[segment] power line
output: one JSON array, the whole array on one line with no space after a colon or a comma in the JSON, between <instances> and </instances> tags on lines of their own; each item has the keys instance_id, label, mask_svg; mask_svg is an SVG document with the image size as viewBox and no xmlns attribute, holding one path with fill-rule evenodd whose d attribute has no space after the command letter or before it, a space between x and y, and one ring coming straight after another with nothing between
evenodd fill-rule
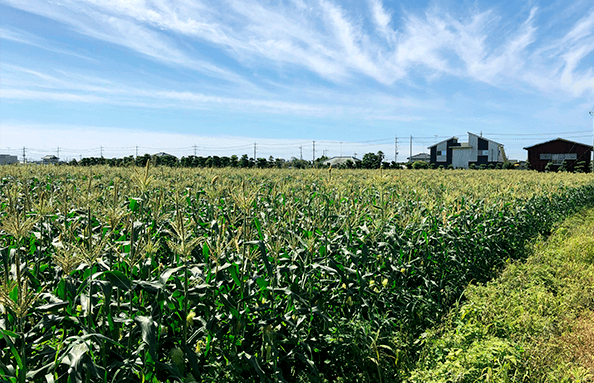
<instances>
[{"instance_id":1,"label":"power line","mask_svg":"<svg viewBox=\"0 0 594 383\"><path fill-rule=\"evenodd\" d=\"M561 134L562 135L574 134L583 133L591 133L591 130L582 130L580 131L567 132L549 133L515 133L511 134L501 133L484 133L485 135L494 136L530 136L557 135Z\"/></svg>"}]
</instances>

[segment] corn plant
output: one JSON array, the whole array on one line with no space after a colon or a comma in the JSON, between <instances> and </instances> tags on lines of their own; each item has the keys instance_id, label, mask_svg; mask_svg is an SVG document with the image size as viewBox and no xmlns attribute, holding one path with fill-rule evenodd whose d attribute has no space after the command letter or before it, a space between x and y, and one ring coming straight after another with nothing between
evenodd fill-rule
<instances>
[{"instance_id":1,"label":"corn plant","mask_svg":"<svg viewBox=\"0 0 594 383\"><path fill-rule=\"evenodd\" d=\"M420 336L428 327L436 325L469 284L488 281L507 260L522 258L532 237L548 234L555 222L594 202L594 186L591 174L541 174L530 172L416 170L256 170L151 168L149 162L145 168L5 167L0 184L0 253L2 257L0 295L0 373L6 381L108 382L238 381L399 381L416 358Z\"/></svg>"}]
</instances>

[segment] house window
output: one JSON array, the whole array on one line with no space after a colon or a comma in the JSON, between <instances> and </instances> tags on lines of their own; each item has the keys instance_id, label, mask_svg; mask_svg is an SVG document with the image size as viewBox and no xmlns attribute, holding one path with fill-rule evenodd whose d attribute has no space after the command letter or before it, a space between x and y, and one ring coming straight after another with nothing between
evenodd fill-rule
<instances>
[{"instance_id":1,"label":"house window","mask_svg":"<svg viewBox=\"0 0 594 383\"><path fill-rule=\"evenodd\" d=\"M577 160L577 153L565 153L555 154L547 153L544 153L540 154L540 160L544 160L553 162L553 164L558 165L562 164L564 160Z\"/></svg>"},{"instance_id":2,"label":"house window","mask_svg":"<svg viewBox=\"0 0 594 383\"><path fill-rule=\"evenodd\" d=\"M435 155L440 156L446 156L447 154L447 152L445 151L439 151L435 152L438 153Z\"/></svg>"},{"instance_id":3,"label":"house window","mask_svg":"<svg viewBox=\"0 0 594 383\"><path fill-rule=\"evenodd\" d=\"M479 153L479 155L483 156L487 156L489 155L489 151L487 150L480 150Z\"/></svg>"}]
</instances>

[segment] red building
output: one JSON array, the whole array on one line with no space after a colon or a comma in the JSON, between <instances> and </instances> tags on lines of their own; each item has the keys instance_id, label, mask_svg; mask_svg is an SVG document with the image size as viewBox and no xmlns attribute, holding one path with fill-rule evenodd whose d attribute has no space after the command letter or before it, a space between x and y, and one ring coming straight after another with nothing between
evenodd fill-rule
<instances>
[{"instance_id":1,"label":"red building","mask_svg":"<svg viewBox=\"0 0 594 383\"><path fill-rule=\"evenodd\" d=\"M528 151L528 160L533 170L544 171L549 162L553 170L558 170L564 163L566 171L573 171L578 166L582 167L584 172L589 172L591 168L590 161L593 146L567 140L560 138L527 147L523 148Z\"/></svg>"}]
</instances>

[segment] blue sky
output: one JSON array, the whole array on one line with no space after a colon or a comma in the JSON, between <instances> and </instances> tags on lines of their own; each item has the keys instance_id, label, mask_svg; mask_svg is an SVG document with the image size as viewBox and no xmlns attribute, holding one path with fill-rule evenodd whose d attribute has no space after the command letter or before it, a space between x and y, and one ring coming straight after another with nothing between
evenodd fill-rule
<instances>
[{"instance_id":1,"label":"blue sky","mask_svg":"<svg viewBox=\"0 0 594 383\"><path fill-rule=\"evenodd\" d=\"M318 157L382 151L393 161L395 141L398 137L398 161L406 160L412 135L414 154L426 150L427 146L453 135L466 142L467 132L480 133L504 145L509 158L526 159L523 147L558 137L592 144L592 121L588 113L594 103L594 9L589 1L540 2L329 0L129 0L0 0L0 152L22 155L23 146L31 159L59 152L62 158L95 156L118 157L138 153L165 151L178 155L252 155L255 142L258 157L311 158L314 140Z\"/></svg>"}]
</instances>

